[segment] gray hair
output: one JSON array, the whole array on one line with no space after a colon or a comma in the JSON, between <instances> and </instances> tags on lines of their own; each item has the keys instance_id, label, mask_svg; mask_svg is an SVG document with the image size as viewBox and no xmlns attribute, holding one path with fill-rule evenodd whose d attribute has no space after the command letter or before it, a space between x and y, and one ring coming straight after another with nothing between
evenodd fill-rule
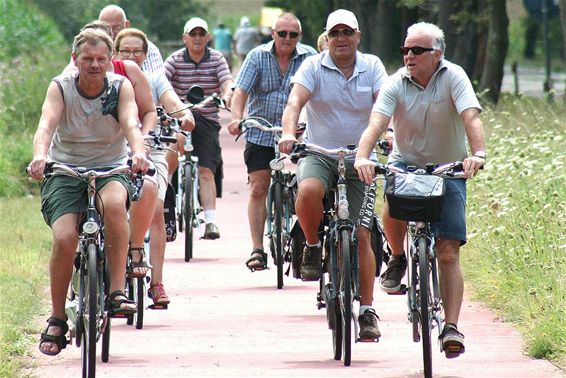
<instances>
[{"instance_id":1,"label":"gray hair","mask_svg":"<svg viewBox=\"0 0 566 378\"><path fill-rule=\"evenodd\" d=\"M100 11L99 15L99 19L102 17L106 16L109 14L114 14L119 13L124 22L127 21L126 15L124 10L120 6L113 4L112 4L105 7Z\"/></svg>"},{"instance_id":2,"label":"gray hair","mask_svg":"<svg viewBox=\"0 0 566 378\"><path fill-rule=\"evenodd\" d=\"M93 45L97 45L100 41L106 44L108 48L108 56L110 59L112 54L113 48L113 43L112 39L104 30L100 29L87 28L74 37L73 44L73 52L77 57L79 54L80 48L83 44L87 43Z\"/></svg>"},{"instance_id":3,"label":"gray hair","mask_svg":"<svg viewBox=\"0 0 566 378\"><path fill-rule=\"evenodd\" d=\"M299 29L299 31L302 31L302 28L300 20L292 13L288 12L284 12L279 15L274 22L273 26L272 24L272 29L275 30L276 28L277 23L282 19L286 19L294 21L296 21L298 25Z\"/></svg>"},{"instance_id":4,"label":"gray hair","mask_svg":"<svg viewBox=\"0 0 566 378\"><path fill-rule=\"evenodd\" d=\"M444 55L445 49L445 40L443 31L437 26L431 23L424 22L420 22L412 25L407 29L407 36L418 34L424 34L432 37L433 41L432 49L433 48L441 51L442 55Z\"/></svg>"}]
</instances>

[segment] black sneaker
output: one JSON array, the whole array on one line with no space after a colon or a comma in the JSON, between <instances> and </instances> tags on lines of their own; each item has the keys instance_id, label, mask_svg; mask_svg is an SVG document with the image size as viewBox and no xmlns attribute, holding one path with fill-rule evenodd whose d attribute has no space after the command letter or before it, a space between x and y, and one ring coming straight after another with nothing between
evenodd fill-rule
<instances>
[{"instance_id":1,"label":"black sneaker","mask_svg":"<svg viewBox=\"0 0 566 378\"><path fill-rule=\"evenodd\" d=\"M321 247L319 246L310 247L305 245L303 252L302 264L300 268L301 277L303 281L317 281L321 278L322 274Z\"/></svg>"},{"instance_id":2,"label":"black sneaker","mask_svg":"<svg viewBox=\"0 0 566 378\"><path fill-rule=\"evenodd\" d=\"M465 352L464 339L464 335L458 331L457 326L451 323L447 323L444 327L443 331L439 337L439 341L441 345L441 351L444 351L446 358L454 358Z\"/></svg>"},{"instance_id":3,"label":"black sneaker","mask_svg":"<svg viewBox=\"0 0 566 378\"><path fill-rule=\"evenodd\" d=\"M400 291L401 287L401 281L405 274L407 267L407 261L404 253L398 256L396 255L392 255L387 265L388 267L385 272L381 276L380 285L382 290L388 293L394 293Z\"/></svg>"},{"instance_id":4,"label":"black sneaker","mask_svg":"<svg viewBox=\"0 0 566 378\"><path fill-rule=\"evenodd\" d=\"M359 338L363 340L366 339L366 340L370 339L375 340L379 339L381 335L377 323L379 318L373 308L368 308L363 314L358 317L358 322L360 327Z\"/></svg>"}]
</instances>

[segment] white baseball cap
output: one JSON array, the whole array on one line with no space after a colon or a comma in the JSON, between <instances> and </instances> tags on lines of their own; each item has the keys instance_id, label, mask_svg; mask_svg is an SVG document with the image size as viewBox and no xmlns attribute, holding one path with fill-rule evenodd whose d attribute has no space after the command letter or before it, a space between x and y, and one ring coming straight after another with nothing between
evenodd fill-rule
<instances>
[{"instance_id":1,"label":"white baseball cap","mask_svg":"<svg viewBox=\"0 0 566 378\"><path fill-rule=\"evenodd\" d=\"M326 26L325 30L328 32L337 25L342 24L346 25L354 29L358 30L358 22L355 15L350 11L343 9L339 9L328 15Z\"/></svg>"},{"instance_id":2,"label":"white baseball cap","mask_svg":"<svg viewBox=\"0 0 566 378\"><path fill-rule=\"evenodd\" d=\"M199 27L204 29L207 33L208 31L208 26L207 22L203 19L198 17L193 17L187 21L184 27L184 33L188 33L192 31L194 29Z\"/></svg>"}]
</instances>

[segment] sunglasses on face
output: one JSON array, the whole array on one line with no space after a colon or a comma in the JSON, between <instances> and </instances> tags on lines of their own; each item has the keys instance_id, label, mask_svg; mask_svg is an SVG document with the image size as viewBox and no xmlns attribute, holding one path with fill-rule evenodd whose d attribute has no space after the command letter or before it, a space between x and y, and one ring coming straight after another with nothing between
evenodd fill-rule
<instances>
[{"instance_id":1,"label":"sunglasses on face","mask_svg":"<svg viewBox=\"0 0 566 378\"><path fill-rule=\"evenodd\" d=\"M415 55L420 55L428 51L433 51L436 49L432 48L428 48L417 46L413 46L415 47L400 47L400 51L402 55L408 55L409 51L410 51Z\"/></svg>"},{"instance_id":2,"label":"sunglasses on face","mask_svg":"<svg viewBox=\"0 0 566 378\"><path fill-rule=\"evenodd\" d=\"M349 37L355 34L357 30L350 28L346 28L344 29L338 29L332 30L327 33L328 37L333 38L337 38L342 35L342 36Z\"/></svg>"},{"instance_id":3,"label":"sunglasses on face","mask_svg":"<svg viewBox=\"0 0 566 378\"><path fill-rule=\"evenodd\" d=\"M194 31L194 30L187 33L190 37L205 37L208 33L205 31Z\"/></svg>"},{"instance_id":4,"label":"sunglasses on face","mask_svg":"<svg viewBox=\"0 0 566 378\"><path fill-rule=\"evenodd\" d=\"M127 57L128 57L131 55L138 57L145 53L144 52L143 50L136 50L132 51L128 50L119 50L119 52L122 56Z\"/></svg>"},{"instance_id":5,"label":"sunglasses on face","mask_svg":"<svg viewBox=\"0 0 566 378\"><path fill-rule=\"evenodd\" d=\"M289 35L290 38L293 39L297 38L299 36L299 32L289 31L277 31L276 34L281 38L285 38Z\"/></svg>"}]
</instances>

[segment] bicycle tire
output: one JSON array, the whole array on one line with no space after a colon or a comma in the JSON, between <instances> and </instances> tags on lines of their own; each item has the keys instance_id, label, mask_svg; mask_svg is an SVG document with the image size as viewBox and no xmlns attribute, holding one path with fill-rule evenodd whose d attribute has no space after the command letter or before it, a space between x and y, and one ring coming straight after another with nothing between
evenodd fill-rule
<instances>
[{"instance_id":1,"label":"bicycle tire","mask_svg":"<svg viewBox=\"0 0 566 378\"><path fill-rule=\"evenodd\" d=\"M413 342L421 342L420 325L420 311L418 307L418 302L417 298L419 278L418 275L418 261L414 258L410 258L410 286L408 289L408 298L407 296L408 303L411 313L412 330Z\"/></svg>"},{"instance_id":2,"label":"bicycle tire","mask_svg":"<svg viewBox=\"0 0 566 378\"><path fill-rule=\"evenodd\" d=\"M384 253L383 246L384 248L383 237L383 230L380 225L375 215L372 221L371 238L371 244L372 250L374 254L376 265L376 272L375 276L378 277L381 275L381 271L383 260Z\"/></svg>"},{"instance_id":3,"label":"bicycle tire","mask_svg":"<svg viewBox=\"0 0 566 378\"><path fill-rule=\"evenodd\" d=\"M133 281L136 279L128 277L126 279L126 293L129 300L134 301L136 300L136 292ZM134 323L135 318L135 314L130 314L128 315L127 316L127 325L133 325ZM128 260L128 264L130 263ZM127 259L130 260L130 258Z\"/></svg>"},{"instance_id":4,"label":"bicycle tire","mask_svg":"<svg viewBox=\"0 0 566 378\"><path fill-rule=\"evenodd\" d=\"M184 168L185 173L184 192L184 201L185 231L185 261L189 262L193 255L193 230L194 224L193 213L194 206L193 195L193 177L192 167L189 163L185 163Z\"/></svg>"},{"instance_id":5,"label":"bicycle tire","mask_svg":"<svg viewBox=\"0 0 566 378\"><path fill-rule=\"evenodd\" d=\"M351 262L350 249L350 232L347 230L341 230L339 244L340 251L338 254L339 258L340 276L340 305L342 318L343 336L343 361L345 366L349 366L351 362L352 321L352 305L353 301L352 290Z\"/></svg>"},{"instance_id":6,"label":"bicycle tire","mask_svg":"<svg viewBox=\"0 0 566 378\"><path fill-rule=\"evenodd\" d=\"M177 221L178 227L178 232L184 232L184 215L183 198L184 193L181 191L183 190L179 184L179 182L184 183L183 176L184 176L182 171L181 165L180 164L175 172L172 177L171 184L175 189L175 213Z\"/></svg>"},{"instance_id":7,"label":"bicycle tire","mask_svg":"<svg viewBox=\"0 0 566 378\"><path fill-rule=\"evenodd\" d=\"M421 338L423 354L423 358L424 374L426 378L432 377L432 359L431 336L431 320L429 310L430 287L429 282L429 258L427 240L425 236L420 236L417 242L419 258L419 303L421 331Z\"/></svg>"},{"instance_id":8,"label":"bicycle tire","mask_svg":"<svg viewBox=\"0 0 566 378\"><path fill-rule=\"evenodd\" d=\"M109 360L110 335L111 333L111 317L107 316L106 319L106 323L104 331L102 335L102 344L101 359L103 363L107 363Z\"/></svg>"},{"instance_id":9,"label":"bicycle tire","mask_svg":"<svg viewBox=\"0 0 566 378\"><path fill-rule=\"evenodd\" d=\"M95 376L96 366L96 351L97 329L97 309L98 303L97 296L98 292L97 281L97 245L91 242L87 247L87 285L85 293L86 314L86 319L85 324L86 328L83 334L82 347L83 371L83 377L91 378Z\"/></svg>"},{"instance_id":10,"label":"bicycle tire","mask_svg":"<svg viewBox=\"0 0 566 378\"><path fill-rule=\"evenodd\" d=\"M281 186L281 182L276 180L273 185L273 219L274 223L272 229L272 238L275 242L275 263L277 267L277 288L282 289L283 285L284 261L282 239L282 224L283 210Z\"/></svg>"},{"instance_id":11,"label":"bicycle tire","mask_svg":"<svg viewBox=\"0 0 566 378\"><path fill-rule=\"evenodd\" d=\"M145 277L139 277L135 279L136 283L136 297L137 311L135 315L136 319L136 326L135 324L136 329L142 329L143 325L144 315L144 307L145 285Z\"/></svg>"},{"instance_id":12,"label":"bicycle tire","mask_svg":"<svg viewBox=\"0 0 566 378\"><path fill-rule=\"evenodd\" d=\"M332 331L333 345L334 359L338 361L342 358L343 342L343 337L342 318L339 301L337 299L332 302L334 303L335 321L335 326Z\"/></svg>"}]
</instances>

